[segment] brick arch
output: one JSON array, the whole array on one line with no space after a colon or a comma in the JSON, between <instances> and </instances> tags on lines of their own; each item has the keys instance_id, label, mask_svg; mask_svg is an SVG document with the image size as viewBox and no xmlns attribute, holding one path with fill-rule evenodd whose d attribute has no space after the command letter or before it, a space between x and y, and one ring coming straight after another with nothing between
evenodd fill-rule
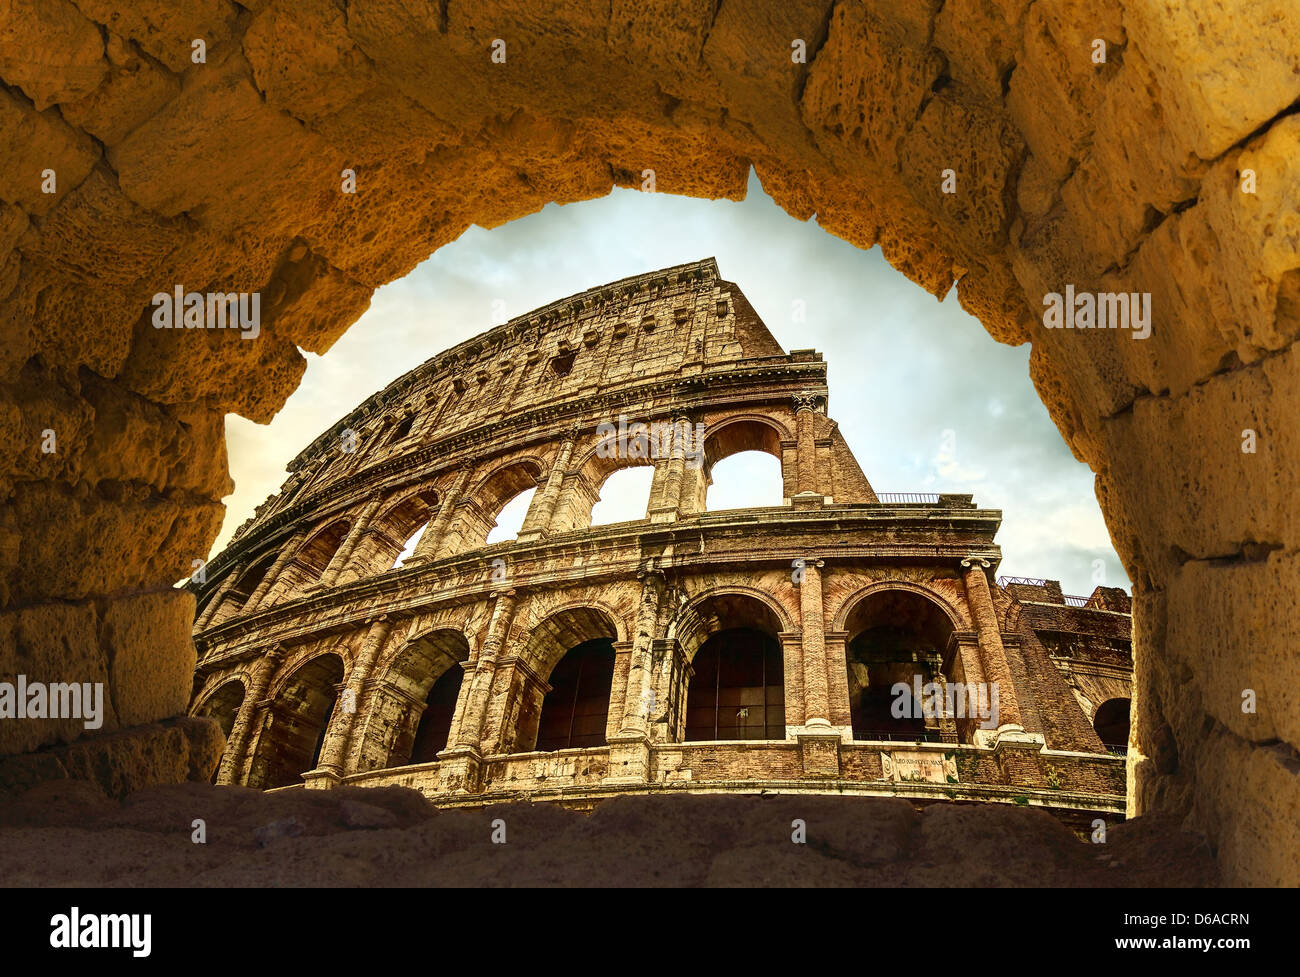
<instances>
[{"instance_id":1,"label":"brick arch","mask_svg":"<svg viewBox=\"0 0 1300 977\"><path fill-rule=\"evenodd\" d=\"M197 701L190 711L191 715L217 718L224 735L228 738L236 715L247 691L247 682L243 675L225 675L212 684L211 688ZM237 687L239 697L234 699L234 691ZM221 718L217 717L218 712L222 713Z\"/></svg>"},{"instance_id":2,"label":"brick arch","mask_svg":"<svg viewBox=\"0 0 1300 977\"><path fill-rule=\"evenodd\" d=\"M247 786L269 788L292 785L312 766L336 708L337 688L345 679L347 667L343 658L335 649L310 655L283 672L267 694L271 704L261 718L261 724L251 748Z\"/></svg>"},{"instance_id":3,"label":"brick arch","mask_svg":"<svg viewBox=\"0 0 1300 977\"><path fill-rule=\"evenodd\" d=\"M435 626L407 638L376 667L372 675L374 681L365 701L362 716L358 717L355 753L357 771L402 765L413 761L412 751L419 748L424 718L430 706L430 695L448 684L444 681L461 678L461 664L469 658L471 645L463 631L455 627ZM460 686L455 682L452 692Z\"/></svg>"},{"instance_id":4,"label":"brick arch","mask_svg":"<svg viewBox=\"0 0 1300 977\"><path fill-rule=\"evenodd\" d=\"M267 422L300 380L306 352L326 352L383 285L474 224L491 227L555 202L597 198L654 170L658 192L739 198L751 164L780 206L863 248L875 246L911 280L940 297L951 289L998 341L1033 344L1030 375L1072 452L1092 467L1113 540L1137 589L1139 690L1132 786L1134 810L1170 809L1211 833L1229 880L1280 880L1298 788L1273 740L1300 746L1295 710L1267 710L1264 731L1234 708L1243 675L1262 671L1284 684L1300 650L1260 651L1249 635L1292 628L1300 526L1289 490L1300 470L1300 448L1290 433L1300 372L1294 293L1299 256L1290 191L1300 174L1300 121L1287 111L1300 93L1286 45L1259 44L1256 25L1225 4L1092 4L1081 32L1077 6L1012 2L975 11L956 3L803 5L676 4L621 13L580 4L549 7L545 17L503 8L259 3L235 16L235 6L168 5L178 30L156 31L152 2L99 14L100 5L40 5L12 43L39 45L53 16L78 53L66 68L6 63L4 113L58 174L57 193L44 194L26 157L4 156L6 197L0 235L0 314L14 343L1 366L7 402L24 404L7 504L1 597L9 611L50 604L134 601L180 577L217 534L227 482L221 445L224 412ZM259 341L214 331L151 331L150 295L174 286L265 294ZM1041 328L1042 298L1064 289L1151 293L1157 317L1152 337ZM55 468L32 447L52 422L92 449ZM99 449L113 434L94 425L121 411L147 432L126 452ZM192 597L176 593L154 632L192 620ZM1300 31L1300 9L1283 2L1270 7L1278 38ZM255 153L235 154L210 134L234 124ZM158 698L157 719L184 710L182 682ZM1094 36L1124 53L1099 66L1088 58ZM88 641L73 670L98 667L107 652ZM207 63L190 63L188 38L208 38ZM356 167L359 194L340 194L341 170ZM494 37L508 41L506 64L488 58ZM103 33L130 57L127 65L108 58ZM1257 454L1242 456L1242 430L1259 435ZM1240 490L1242 463L1257 465L1251 492ZM1262 175L1255 194L1241 194L1244 170ZM1190 661L1195 694L1174 694ZM958 193L941 192L943 168L953 167ZM96 492L129 483L149 497ZM189 639L175 638L166 654L189 655ZM141 98L117 98L121 85L140 86Z\"/></svg>"},{"instance_id":5,"label":"brick arch","mask_svg":"<svg viewBox=\"0 0 1300 977\"><path fill-rule=\"evenodd\" d=\"M568 650L581 642L603 637L616 641L626 641L626 628L621 615L611 608L598 601L578 599L554 608L547 608L545 614L528 628L529 635L519 655L544 679Z\"/></svg>"},{"instance_id":6,"label":"brick arch","mask_svg":"<svg viewBox=\"0 0 1300 977\"><path fill-rule=\"evenodd\" d=\"M439 500L439 494L431 488L423 487L398 492L386 500L374 517L369 521L363 534L347 558L347 564L338 575L337 582L340 585L390 570L409 539L435 516Z\"/></svg>"},{"instance_id":7,"label":"brick arch","mask_svg":"<svg viewBox=\"0 0 1300 977\"><path fill-rule=\"evenodd\" d=\"M743 413L726 416L721 422L708 424L705 432L703 463L696 473L695 490L684 493L686 511L704 511L707 507L708 488L713 484L712 470L717 463L744 451L759 451L775 458L780 467L781 495L788 497L793 494L793 486L797 483L796 461L793 453L783 450L783 443L792 439L789 429L775 418L764 414Z\"/></svg>"},{"instance_id":8,"label":"brick arch","mask_svg":"<svg viewBox=\"0 0 1300 977\"><path fill-rule=\"evenodd\" d=\"M799 630L795 616L770 595L756 588L730 584L707 589L691 597L673 616L666 633L667 637L681 642L687 658L691 659L708 636L718 630L735 626L753 626L744 624L745 618L739 614L726 611L720 616L721 626L710 628L708 622L700 616L700 608L712 602L720 602L730 598L737 598L761 608L768 616L760 629L769 630L774 638L781 633Z\"/></svg>"},{"instance_id":9,"label":"brick arch","mask_svg":"<svg viewBox=\"0 0 1300 977\"><path fill-rule=\"evenodd\" d=\"M744 413L735 415L727 415L723 420L709 424L705 433L705 449L708 466L742 451L755 450L762 451L782 460L781 442L791 440L793 436L787 427L774 417L760 414Z\"/></svg>"},{"instance_id":10,"label":"brick arch","mask_svg":"<svg viewBox=\"0 0 1300 977\"><path fill-rule=\"evenodd\" d=\"M974 627L963 610L949 601L937 591L912 582L898 579L889 579L875 582L859 589L845 597L833 618L832 631L844 631L850 616L860 603L872 596L889 591L903 591L915 594L932 602L948 619L953 631L970 630Z\"/></svg>"}]
</instances>

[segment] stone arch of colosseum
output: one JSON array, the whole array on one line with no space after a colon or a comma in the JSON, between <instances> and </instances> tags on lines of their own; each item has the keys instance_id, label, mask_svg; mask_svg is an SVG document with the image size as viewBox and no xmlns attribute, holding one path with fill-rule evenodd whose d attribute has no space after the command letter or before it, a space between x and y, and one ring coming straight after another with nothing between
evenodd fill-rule
<instances>
[{"instance_id":1,"label":"stone arch of colosseum","mask_svg":"<svg viewBox=\"0 0 1300 977\"><path fill-rule=\"evenodd\" d=\"M956 296L998 342L1030 343L1033 382L1073 452L1096 472L1098 497L1135 589L1136 679L1130 789L1132 811L1171 810L1210 835L1229 879L1274 879L1299 848L1294 640L1300 523L1291 493L1297 477L1297 178L1300 168L1295 4L1268 0L1248 19L1226 5L1087 2L848 4L676 4L612 14L608 5L568 4L538 17L496 5L291 2L134 3L114 13L96 0L42 4L14 32L15 45L64 36L56 63L5 62L0 149L0 279L7 464L0 561L9 655L48 643L72 675L107 674L126 732L183 714L191 687L193 596L171 588L215 538L229 486L221 422L227 411L267 422L300 380L304 351L324 352L363 311L374 288L400 276L474 222L490 228L554 202L591 199L617 186L738 199L751 166L780 206L863 248L873 246L922 289ZM155 330L150 297L173 289L261 294L260 336L244 342L239 330ZM1151 294L1153 332L1044 330L1042 297L1064 290ZM98 640L108 625L147 621L111 651ZM217 745L201 722L184 730L196 755ZM191 62L192 38L206 38L207 61ZM1257 713L1241 712L1244 688L1259 694ZM1112 53L1103 65L1089 57L1098 38ZM489 58L493 38L506 41L505 63ZM45 430L57 432L58 452L40 451Z\"/></svg>"},{"instance_id":2,"label":"stone arch of colosseum","mask_svg":"<svg viewBox=\"0 0 1300 977\"><path fill-rule=\"evenodd\" d=\"M946 616L952 630L971 630L973 625L964 609L956 602L951 600L934 587L898 578L891 578L873 582L846 596L841 603L832 620L835 631L846 631L851 617L869 597L892 592L904 592L911 593L933 604L937 610Z\"/></svg>"}]
</instances>

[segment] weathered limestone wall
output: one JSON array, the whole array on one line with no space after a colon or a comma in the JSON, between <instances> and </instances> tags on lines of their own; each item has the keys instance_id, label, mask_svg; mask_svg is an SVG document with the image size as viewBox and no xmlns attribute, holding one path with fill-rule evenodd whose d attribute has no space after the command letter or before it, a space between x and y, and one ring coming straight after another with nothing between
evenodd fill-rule
<instances>
[{"instance_id":1,"label":"weathered limestone wall","mask_svg":"<svg viewBox=\"0 0 1300 977\"><path fill-rule=\"evenodd\" d=\"M0 676L58 666L79 680L108 675L119 727L180 714L186 700L193 598L169 589L215 537L228 484L220 426L225 411L267 421L302 377L302 350L325 352L365 307L372 288L401 275L474 222L491 227L555 201L587 199L654 174L658 192L739 197L751 164L783 207L864 248L877 243L897 269L939 296L956 281L960 300L1001 342L1033 342L1032 377L1068 443L1092 468L1114 541L1136 586L1137 725L1132 763L1134 811L1165 809L1210 832L1228 881L1293 882L1300 878L1296 690L1300 525L1291 492L1298 474L1297 223L1300 10L1289 0L1264 0L1251 6L1079 0L647 5L392 2L172 0L18 0L0 18L0 426L6 458L0 472ZM154 331L149 296L176 287L261 293L263 325L255 342L228 331ZM1152 337L1041 328L1041 297L1070 283L1080 290L1151 292ZM7 753L41 745L4 726ZM343 169L356 170L357 194L340 193ZM1244 688L1258 693L1258 712L1241 712ZM941 170L951 168L958 192L940 192ZM56 432L58 452L41 452L44 430ZM1105 64L1092 62L1095 39L1108 44ZM493 39L505 41L506 62L492 62Z\"/></svg>"}]
</instances>

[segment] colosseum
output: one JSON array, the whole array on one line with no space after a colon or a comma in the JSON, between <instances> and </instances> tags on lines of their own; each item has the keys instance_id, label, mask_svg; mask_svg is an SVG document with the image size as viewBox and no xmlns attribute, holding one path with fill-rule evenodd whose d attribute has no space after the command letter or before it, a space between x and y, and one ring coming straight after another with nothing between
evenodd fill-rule
<instances>
[{"instance_id":1,"label":"colosseum","mask_svg":"<svg viewBox=\"0 0 1300 977\"><path fill-rule=\"evenodd\" d=\"M218 720L228 740L215 780L269 789L400 785L416 788L442 807L531 799L584 809L617 794L678 791L859 794L1041 806L1079 829L1095 816L1123 817L1131 673L1129 595L1113 587L1069 598L1055 581L997 578L999 511L979 508L970 495L876 494L828 412L826 364L815 350L783 350L738 288L708 259L595 287L517 318L429 359L350 412L299 454L281 491L258 508L196 586L198 662L191 713ZM740 451L763 451L779 460L784 505L708 512L712 466ZM644 518L593 527L592 511L612 473L635 464L654 468ZM504 505L534 489L517 538L487 543Z\"/></svg>"}]
</instances>

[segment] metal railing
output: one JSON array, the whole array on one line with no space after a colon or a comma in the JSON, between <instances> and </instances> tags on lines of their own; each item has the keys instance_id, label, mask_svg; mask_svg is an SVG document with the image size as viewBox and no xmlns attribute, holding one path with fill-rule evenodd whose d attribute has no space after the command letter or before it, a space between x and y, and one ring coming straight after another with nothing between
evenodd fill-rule
<instances>
[{"instance_id":1,"label":"metal railing","mask_svg":"<svg viewBox=\"0 0 1300 977\"><path fill-rule=\"evenodd\" d=\"M1126 757L1127 753L1127 745L1104 744L1104 747L1108 753L1117 756Z\"/></svg>"},{"instance_id":2,"label":"metal railing","mask_svg":"<svg viewBox=\"0 0 1300 977\"><path fill-rule=\"evenodd\" d=\"M996 582L1001 587L1005 587L1009 585L1025 585L1041 587L1046 585L1047 579L1022 577L1016 576L998 576Z\"/></svg>"},{"instance_id":3,"label":"metal railing","mask_svg":"<svg viewBox=\"0 0 1300 977\"><path fill-rule=\"evenodd\" d=\"M877 499L882 504L898 504L902 503L925 504L937 504L940 500L940 493L877 493Z\"/></svg>"},{"instance_id":4,"label":"metal railing","mask_svg":"<svg viewBox=\"0 0 1300 977\"><path fill-rule=\"evenodd\" d=\"M947 733L935 730L900 732L896 730L863 730L855 729L852 734L855 741L919 742L935 742L958 743L956 733Z\"/></svg>"}]
</instances>

